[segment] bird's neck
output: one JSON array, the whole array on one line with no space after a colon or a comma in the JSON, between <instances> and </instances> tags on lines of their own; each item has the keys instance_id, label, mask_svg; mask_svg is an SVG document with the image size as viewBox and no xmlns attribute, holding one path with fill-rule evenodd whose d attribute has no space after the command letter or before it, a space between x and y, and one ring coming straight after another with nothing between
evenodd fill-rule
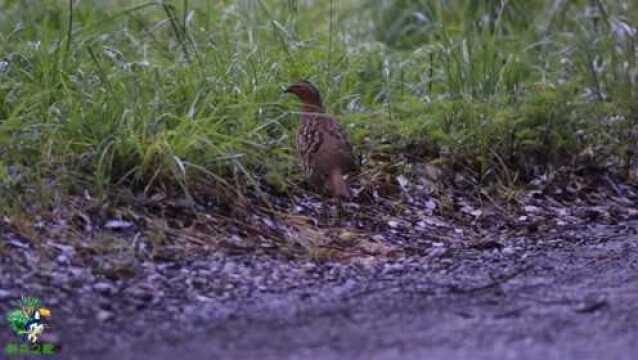
<instances>
[{"instance_id":1,"label":"bird's neck","mask_svg":"<svg viewBox=\"0 0 638 360\"><path fill-rule=\"evenodd\" d=\"M322 105L321 104L304 102L301 106L301 112L304 113L324 113L325 111Z\"/></svg>"}]
</instances>

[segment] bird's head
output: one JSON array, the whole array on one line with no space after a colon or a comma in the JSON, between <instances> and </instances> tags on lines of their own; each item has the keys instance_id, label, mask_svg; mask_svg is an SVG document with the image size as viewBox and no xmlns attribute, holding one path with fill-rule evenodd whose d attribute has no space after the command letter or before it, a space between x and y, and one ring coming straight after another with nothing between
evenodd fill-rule
<instances>
[{"instance_id":1,"label":"bird's head","mask_svg":"<svg viewBox=\"0 0 638 360\"><path fill-rule=\"evenodd\" d=\"M46 318L51 316L51 312L49 309L42 307L35 312L41 317Z\"/></svg>"},{"instance_id":2,"label":"bird's head","mask_svg":"<svg viewBox=\"0 0 638 360\"><path fill-rule=\"evenodd\" d=\"M44 318L50 317L52 312L48 309L43 307L39 307L41 308L36 309L31 317L31 322L39 322Z\"/></svg>"},{"instance_id":3,"label":"bird's head","mask_svg":"<svg viewBox=\"0 0 638 360\"><path fill-rule=\"evenodd\" d=\"M301 80L294 83L285 89L284 93L291 93L296 95L304 104L322 108L322 100L319 92L317 88L310 82L306 80Z\"/></svg>"}]
</instances>

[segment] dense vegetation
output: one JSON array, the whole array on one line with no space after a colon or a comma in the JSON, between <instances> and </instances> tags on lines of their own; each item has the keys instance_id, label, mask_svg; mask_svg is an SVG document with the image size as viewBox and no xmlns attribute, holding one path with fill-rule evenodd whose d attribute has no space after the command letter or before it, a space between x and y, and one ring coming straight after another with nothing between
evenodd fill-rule
<instances>
[{"instance_id":1,"label":"dense vegetation","mask_svg":"<svg viewBox=\"0 0 638 360\"><path fill-rule=\"evenodd\" d=\"M444 1L332 0L122 1L0 0L0 97L0 194L4 211L36 201L46 206L63 200L67 194L87 192L98 199L122 187L151 192L162 190L189 192L202 187L214 187L218 191L252 191L265 184L295 185L302 181L293 158L291 133L295 127L295 100L282 95L281 87L299 78L309 78L322 89L327 107L341 118L360 153L412 151L418 159L452 162L476 171L478 184L494 180L515 183L587 153L596 164L621 168L627 165L632 130L638 123L638 29L638 3L624 0Z\"/></svg>"}]
</instances>

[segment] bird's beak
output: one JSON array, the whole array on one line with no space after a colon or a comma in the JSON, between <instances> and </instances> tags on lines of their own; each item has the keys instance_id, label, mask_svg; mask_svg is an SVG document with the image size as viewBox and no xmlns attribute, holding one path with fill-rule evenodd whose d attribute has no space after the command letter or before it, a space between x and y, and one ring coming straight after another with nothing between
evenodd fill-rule
<instances>
[{"instance_id":1,"label":"bird's beak","mask_svg":"<svg viewBox=\"0 0 638 360\"><path fill-rule=\"evenodd\" d=\"M291 93L292 91L292 86L288 87L283 90L283 93Z\"/></svg>"},{"instance_id":2,"label":"bird's beak","mask_svg":"<svg viewBox=\"0 0 638 360\"><path fill-rule=\"evenodd\" d=\"M51 315L51 311L49 309L45 308L39 308L38 311L42 317L49 317Z\"/></svg>"}]
</instances>

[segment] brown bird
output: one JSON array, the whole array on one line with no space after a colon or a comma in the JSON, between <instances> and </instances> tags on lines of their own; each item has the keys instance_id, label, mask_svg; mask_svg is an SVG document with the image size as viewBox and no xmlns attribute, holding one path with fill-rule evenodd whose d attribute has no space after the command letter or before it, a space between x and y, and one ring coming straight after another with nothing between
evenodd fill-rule
<instances>
[{"instance_id":1,"label":"brown bird","mask_svg":"<svg viewBox=\"0 0 638 360\"><path fill-rule=\"evenodd\" d=\"M288 87L284 92L295 94L302 102L301 106L300 121L296 136L297 152L303 167L307 181L313 186L319 189L326 187L335 198L352 199L352 194L343 177L356 168L352 147L347 138L347 134L338 123L335 118L325 113L320 94L316 87L308 81L301 80Z\"/></svg>"}]
</instances>

